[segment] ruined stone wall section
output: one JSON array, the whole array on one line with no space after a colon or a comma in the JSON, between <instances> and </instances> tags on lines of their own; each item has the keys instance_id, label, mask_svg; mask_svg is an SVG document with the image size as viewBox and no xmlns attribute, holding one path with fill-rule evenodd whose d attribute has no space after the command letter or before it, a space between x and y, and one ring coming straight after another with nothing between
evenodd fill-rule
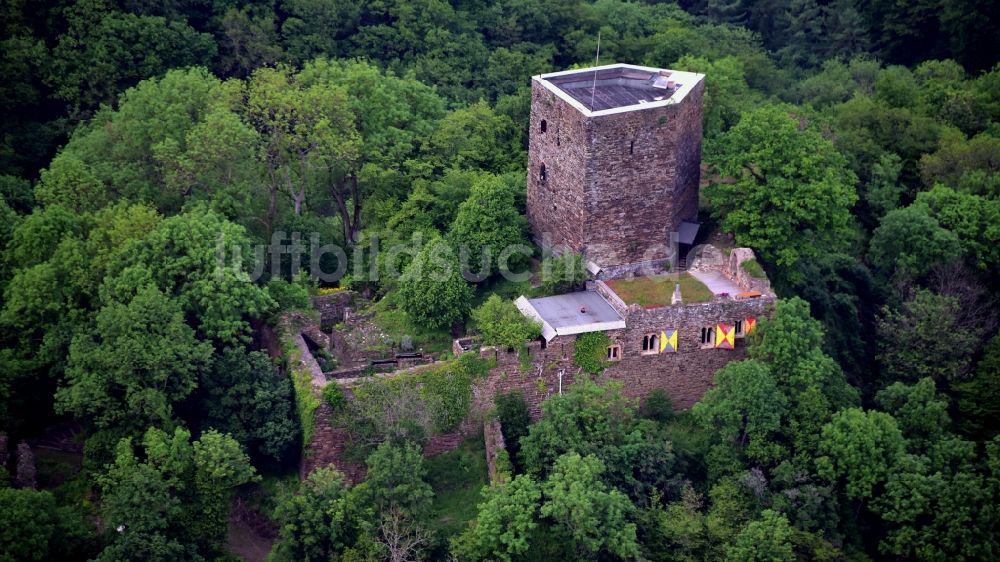
<instances>
[{"instance_id":1,"label":"ruined stone wall section","mask_svg":"<svg viewBox=\"0 0 1000 562\"><path fill-rule=\"evenodd\" d=\"M669 393L676 409L688 409L696 403L712 385L714 373L731 361L746 358L745 340L737 338L735 350L723 350L701 345L701 327L712 327L719 322L731 323L750 317L770 316L775 300L772 296L746 299L717 299L709 303L681 305L654 309L628 307L626 318L628 328L606 332L612 343L622 346L622 359L610 364L600 379L622 381L624 395L638 401L659 388ZM424 456L431 456L457 449L465 439L483 434L484 426L495 414L495 396L516 391L523 395L533 422L541 418L541 404L548 398L559 393L560 381L564 392L580 377L580 370L574 362L576 336L558 336L547 342L533 341L527 345L530 361L524 366L518 352L486 347L477 351L481 356L496 358L496 365L486 377L474 383L470 413L455 431L429 437L423 451ZM303 478L318 466L335 465L354 483L364 478L364 467L347 462L343 453L351 437L346 428L333 426L329 406L323 402L316 412L314 437L307 446L301 469ZM642 339L648 333L658 334L669 328L678 330L678 352L643 354Z\"/></svg>"},{"instance_id":2,"label":"ruined stone wall section","mask_svg":"<svg viewBox=\"0 0 1000 562\"><path fill-rule=\"evenodd\" d=\"M345 320L346 312L353 307L358 294L353 291L347 290L330 294L311 297L312 305L320 313L321 323L323 325L342 323Z\"/></svg>"},{"instance_id":3,"label":"ruined stone wall section","mask_svg":"<svg viewBox=\"0 0 1000 562\"><path fill-rule=\"evenodd\" d=\"M499 419L493 418L485 423L483 427L485 450L489 480L492 484L498 481L497 453L501 451L505 451L506 447Z\"/></svg>"},{"instance_id":4,"label":"ruined stone wall section","mask_svg":"<svg viewBox=\"0 0 1000 562\"><path fill-rule=\"evenodd\" d=\"M773 292L768 278L756 278L750 275L742 266L743 263L749 261L757 261L754 252L749 248L734 248L730 254L726 267L723 273L744 291L757 291L763 294L772 294Z\"/></svg>"}]
</instances>

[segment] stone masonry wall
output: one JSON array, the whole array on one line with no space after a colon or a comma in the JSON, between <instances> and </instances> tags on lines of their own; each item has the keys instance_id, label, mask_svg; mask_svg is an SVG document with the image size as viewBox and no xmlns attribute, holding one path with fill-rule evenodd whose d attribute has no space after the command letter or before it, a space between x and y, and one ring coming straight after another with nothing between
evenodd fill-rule
<instances>
[{"instance_id":1,"label":"stone masonry wall","mask_svg":"<svg viewBox=\"0 0 1000 562\"><path fill-rule=\"evenodd\" d=\"M667 258L670 233L678 229L680 222L697 220L699 191L703 110L702 103L704 85L702 81L679 104L594 117L589 140L591 155L588 165L586 242L588 258L603 267Z\"/></svg>"},{"instance_id":2,"label":"stone masonry wall","mask_svg":"<svg viewBox=\"0 0 1000 562\"><path fill-rule=\"evenodd\" d=\"M334 324L345 321L345 312L352 307L354 302L358 295L353 291L340 291L332 294L315 296L311 298L313 307L320 313L321 321L321 325Z\"/></svg>"},{"instance_id":3,"label":"stone masonry wall","mask_svg":"<svg viewBox=\"0 0 1000 562\"><path fill-rule=\"evenodd\" d=\"M536 241L546 249L556 246L573 251L583 251L585 246L584 227L587 222L585 192L586 171L590 153L588 142L590 121L575 108L533 79L529 132L527 196L527 213ZM543 164L545 168L545 181L540 177ZM540 131L544 120L545 132Z\"/></svg>"},{"instance_id":4,"label":"stone masonry wall","mask_svg":"<svg viewBox=\"0 0 1000 562\"><path fill-rule=\"evenodd\" d=\"M532 81L528 175L528 216L535 238L544 245L586 252L589 259L605 268L667 258L670 235L683 220L695 220L697 216L701 150L703 82L696 86L680 103L589 118L536 81ZM545 168L545 179L540 178L542 164ZM545 132L540 131L543 119L546 123Z\"/></svg>"},{"instance_id":5,"label":"stone masonry wall","mask_svg":"<svg viewBox=\"0 0 1000 562\"><path fill-rule=\"evenodd\" d=\"M649 309L631 308L627 319L628 328L606 332L612 342L622 346L622 359L612 363L604 372L602 380L620 380L623 384L623 395L640 400L654 390L661 389L670 395L676 409L688 409L696 403L712 385L714 373L729 362L747 357L744 338L737 338L734 351L701 346L701 327L712 327L719 322L730 323L750 317L770 316L775 300L772 296L741 300L720 299L707 303ZM481 355L496 357L497 364L488 377L474 385L473 405L469 417L456 432L432 437L424 451L427 456L454 449L465 438L476 434L493 411L495 395L517 391L523 394L533 422L541 418L541 402L559 391L560 377L564 393L580 373L573 359L575 348L575 336L557 336L543 347L539 341L530 343L531 367L526 371L521 368L518 353L488 348L481 350ZM642 337L648 333L658 333L667 328L678 328L678 353L642 354Z\"/></svg>"},{"instance_id":6,"label":"stone masonry wall","mask_svg":"<svg viewBox=\"0 0 1000 562\"><path fill-rule=\"evenodd\" d=\"M723 350L701 346L701 328L713 326L719 322L732 323L750 316L758 317L770 315L775 299L769 296L749 299L717 299L709 303L680 305L656 309L626 308L628 329L606 332L612 342L622 346L622 358L610 364L601 379L622 381L624 395L639 400L659 388L669 393L676 409L687 409L697 402L712 385L714 373L731 361L746 358L745 340L737 338L735 350ZM426 457L454 450L466 439L480 434L494 415L494 399L499 394L519 392L523 395L533 422L541 418L541 402L559 392L560 380L564 393L581 373L574 360L576 336L557 336L545 344L539 341L529 342L530 368L522 369L518 353L485 346L477 352L482 356L494 357L497 363L488 376L474 384L470 413L455 431L430 437L422 451ZM324 402L316 413L314 437L308 445L301 469L303 479L316 467L333 464L355 483L364 477L365 468L345 461L343 453L350 437L346 428L332 426L328 407ZM642 338L647 333L658 333L667 328L678 328L678 353L642 354Z\"/></svg>"}]
</instances>

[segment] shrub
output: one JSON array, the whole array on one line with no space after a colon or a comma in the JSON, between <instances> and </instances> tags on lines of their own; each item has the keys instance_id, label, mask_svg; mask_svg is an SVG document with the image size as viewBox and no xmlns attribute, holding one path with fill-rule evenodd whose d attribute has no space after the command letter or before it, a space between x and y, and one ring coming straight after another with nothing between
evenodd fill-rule
<instances>
[{"instance_id":1,"label":"shrub","mask_svg":"<svg viewBox=\"0 0 1000 562\"><path fill-rule=\"evenodd\" d=\"M345 394L338 384L334 383L329 383L322 390L322 395L324 400L330 407L334 413L338 413L344 409L347 403L347 399Z\"/></svg>"},{"instance_id":2,"label":"shrub","mask_svg":"<svg viewBox=\"0 0 1000 562\"><path fill-rule=\"evenodd\" d=\"M741 262L741 267L752 277L758 279L762 279L766 277L766 275L760 264L754 259Z\"/></svg>"},{"instance_id":3,"label":"shrub","mask_svg":"<svg viewBox=\"0 0 1000 562\"><path fill-rule=\"evenodd\" d=\"M527 318L518 311L514 304L495 295L491 295L483 304L471 313L485 344L497 346L506 349L518 349L527 341L537 338L541 333L541 328L539 324Z\"/></svg>"},{"instance_id":4,"label":"shrub","mask_svg":"<svg viewBox=\"0 0 1000 562\"><path fill-rule=\"evenodd\" d=\"M397 295L402 308L413 322L420 326L431 329L445 328L463 322L469 310L473 296L471 288L462 276L460 266L454 250L442 239L437 238L428 242L409 266L400 280Z\"/></svg>"},{"instance_id":5,"label":"shrub","mask_svg":"<svg viewBox=\"0 0 1000 562\"><path fill-rule=\"evenodd\" d=\"M278 303L278 311L283 311L297 309L308 309L310 305L309 292L307 287L302 282L289 283L283 279L279 278L272 278L266 285L267 293Z\"/></svg>"},{"instance_id":6,"label":"shrub","mask_svg":"<svg viewBox=\"0 0 1000 562\"><path fill-rule=\"evenodd\" d=\"M667 392L661 389L655 389L648 395L643 403L641 410L642 415L646 418L661 422L669 422L673 417L673 405L672 400Z\"/></svg>"},{"instance_id":7,"label":"shrub","mask_svg":"<svg viewBox=\"0 0 1000 562\"><path fill-rule=\"evenodd\" d=\"M540 286L545 294L560 294L574 291L583 287L588 277L583 256L578 253L567 253L561 256L545 258L542 263Z\"/></svg>"},{"instance_id":8,"label":"shrub","mask_svg":"<svg viewBox=\"0 0 1000 562\"><path fill-rule=\"evenodd\" d=\"M496 397L496 408L506 448L510 455L510 459L519 473L524 469L518 458L518 454L520 450L520 438L526 435L531 421L527 404L522 394L518 392L512 392L507 394L501 394Z\"/></svg>"}]
</instances>

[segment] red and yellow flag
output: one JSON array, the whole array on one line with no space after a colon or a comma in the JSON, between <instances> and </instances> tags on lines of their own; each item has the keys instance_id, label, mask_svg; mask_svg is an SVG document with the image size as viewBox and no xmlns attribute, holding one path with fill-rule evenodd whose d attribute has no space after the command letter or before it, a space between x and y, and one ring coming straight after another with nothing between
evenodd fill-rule
<instances>
[{"instance_id":1,"label":"red and yellow flag","mask_svg":"<svg viewBox=\"0 0 1000 562\"><path fill-rule=\"evenodd\" d=\"M735 345L735 326L728 325L719 323L716 327L715 347L719 349L734 349Z\"/></svg>"},{"instance_id":2,"label":"red and yellow flag","mask_svg":"<svg viewBox=\"0 0 1000 562\"><path fill-rule=\"evenodd\" d=\"M754 330L756 326L756 318L751 316L746 318L744 324L744 334L747 335L751 334Z\"/></svg>"}]
</instances>

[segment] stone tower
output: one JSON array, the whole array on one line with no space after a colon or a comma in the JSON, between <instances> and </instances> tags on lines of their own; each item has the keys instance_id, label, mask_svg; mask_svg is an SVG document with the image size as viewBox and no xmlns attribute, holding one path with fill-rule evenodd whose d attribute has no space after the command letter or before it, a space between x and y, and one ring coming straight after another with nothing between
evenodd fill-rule
<instances>
[{"instance_id":1,"label":"stone tower","mask_svg":"<svg viewBox=\"0 0 1000 562\"><path fill-rule=\"evenodd\" d=\"M583 251L593 272L600 270L600 277L612 277L636 270L645 263L660 263L670 258L671 234L678 232L680 243L691 244L697 229L703 110L704 75L623 64L537 75L532 79L527 206L529 219L536 241L556 251Z\"/></svg>"}]
</instances>

